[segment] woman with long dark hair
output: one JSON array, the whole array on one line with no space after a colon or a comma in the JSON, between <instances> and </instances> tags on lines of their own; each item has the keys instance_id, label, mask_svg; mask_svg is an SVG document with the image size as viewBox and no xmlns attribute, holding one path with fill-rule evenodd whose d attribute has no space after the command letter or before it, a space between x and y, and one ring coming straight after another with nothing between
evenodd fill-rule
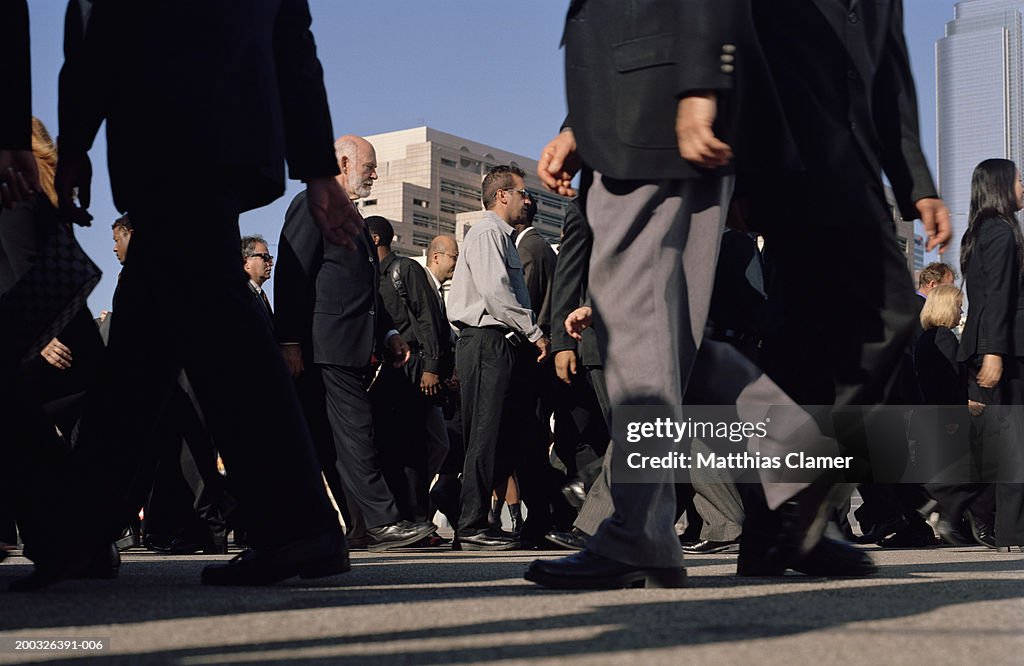
<instances>
[{"instance_id":1,"label":"woman with long dark hair","mask_svg":"<svg viewBox=\"0 0 1024 666\"><path fill-rule=\"evenodd\" d=\"M1019 172L1013 162L1003 159L988 159L974 169L968 227L961 242L961 268L966 280L969 305L967 320L957 358L967 366L969 399L985 404L983 436L991 440L982 443L989 453L993 434L997 436L998 479L1020 481L1020 406L1024 405L1024 237L1015 213L1024 206L1024 191ZM996 545L1003 550L1023 551L1024 544L1024 483L999 483L996 490ZM990 455L983 463L987 469L993 462Z\"/></svg>"}]
</instances>

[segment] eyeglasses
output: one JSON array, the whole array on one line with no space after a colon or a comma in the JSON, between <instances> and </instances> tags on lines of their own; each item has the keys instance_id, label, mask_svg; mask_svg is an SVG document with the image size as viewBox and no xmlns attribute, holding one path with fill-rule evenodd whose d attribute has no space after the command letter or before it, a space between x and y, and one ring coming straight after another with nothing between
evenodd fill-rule
<instances>
[{"instance_id":1,"label":"eyeglasses","mask_svg":"<svg viewBox=\"0 0 1024 666\"><path fill-rule=\"evenodd\" d=\"M272 262L274 258L272 254L266 253L251 253L246 256L253 258L257 257L262 259L268 263Z\"/></svg>"},{"instance_id":2,"label":"eyeglasses","mask_svg":"<svg viewBox=\"0 0 1024 666\"><path fill-rule=\"evenodd\" d=\"M531 199L531 196L528 190L524 188L520 189L510 188L501 188L496 191L494 196L496 197L498 192L504 191L513 192L517 192L525 199Z\"/></svg>"}]
</instances>

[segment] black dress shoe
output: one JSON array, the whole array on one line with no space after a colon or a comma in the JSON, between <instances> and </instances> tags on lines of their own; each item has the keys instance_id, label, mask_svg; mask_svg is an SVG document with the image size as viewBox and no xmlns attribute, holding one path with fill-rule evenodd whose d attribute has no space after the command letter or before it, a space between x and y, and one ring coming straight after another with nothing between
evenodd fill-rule
<instances>
[{"instance_id":1,"label":"black dress shoe","mask_svg":"<svg viewBox=\"0 0 1024 666\"><path fill-rule=\"evenodd\" d=\"M756 547L751 547L751 542L744 539L737 565L737 575L749 577L772 577L784 575L787 568L812 576L829 577L851 577L872 575L878 571L868 554L844 542L822 537L810 553L788 567L780 568L777 563L757 558Z\"/></svg>"},{"instance_id":2,"label":"black dress shoe","mask_svg":"<svg viewBox=\"0 0 1024 666\"><path fill-rule=\"evenodd\" d=\"M115 579L119 576L120 558L119 549L113 544L104 544L92 550L91 554L64 553L59 560L48 561L44 559L37 561L33 572L27 576L12 582L8 589L13 592L30 592L68 579Z\"/></svg>"},{"instance_id":3,"label":"black dress shoe","mask_svg":"<svg viewBox=\"0 0 1024 666\"><path fill-rule=\"evenodd\" d=\"M524 575L525 579L546 587L560 589L616 589L634 587L669 588L681 588L686 586L686 571L684 567L661 568L638 567L608 559L584 549L567 557L553 560L534 560Z\"/></svg>"},{"instance_id":4,"label":"black dress shoe","mask_svg":"<svg viewBox=\"0 0 1024 666\"><path fill-rule=\"evenodd\" d=\"M291 542L276 548L246 550L225 564L209 565L203 569L201 581L205 585L248 586L267 585L296 576L306 579L331 576L347 572L350 568L348 550L343 535L332 532Z\"/></svg>"},{"instance_id":5,"label":"black dress shoe","mask_svg":"<svg viewBox=\"0 0 1024 666\"><path fill-rule=\"evenodd\" d=\"M993 528L989 525L976 518L971 511L966 511L964 515L969 524L971 533L974 541L980 544L992 549L996 548L995 536Z\"/></svg>"},{"instance_id":6,"label":"black dress shoe","mask_svg":"<svg viewBox=\"0 0 1024 666\"><path fill-rule=\"evenodd\" d=\"M856 543L864 545L869 544L878 544L888 537L900 531L909 525L909 521L903 516L898 516L870 526L872 527L860 537L857 538Z\"/></svg>"},{"instance_id":7,"label":"black dress shoe","mask_svg":"<svg viewBox=\"0 0 1024 666\"><path fill-rule=\"evenodd\" d=\"M734 553L738 553L740 548L740 544L739 540L724 541L702 540L692 545L683 545L682 549L684 553L693 554Z\"/></svg>"},{"instance_id":8,"label":"black dress shoe","mask_svg":"<svg viewBox=\"0 0 1024 666\"><path fill-rule=\"evenodd\" d=\"M583 505L586 499L586 492L584 483L580 480L576 480L567 484L561 488L561 493L569 505L576 509L580 509Z\"/></svg>"},{"instance_id":9,"label":"black dress shoe","mask_svg":"<svg viewBox=\"0 0 1024 666\"><path fill-rule=\"evenodd\" d=\"M820 540L834 507L846 499L851 491L849 485L833 483L831 475L819 479L772 511L769 523L771 528L767 534L755 535L745 531L741 538L740 558L759 562L756 568L778 572L775 574L753 574L758 575L780 575L812 550Z\"/></svg>"},{"instance_id":10,"label":"black dress shoe","mask_svg":"<svg viewBox=\"0 0 1024 666\"><path fill-rule=\"evenodd\" d=\"M502 551L518 549L520 545L520 541L509 535L490 530L467 536L457 536L453 543L453 550L486 551Z\"/></svg>"},{"instance_id":11,"label":"black dress shoe","mask_svg":"<svg viewBox=\"0 0 1024 666\"><path fill-rule=\"evenodd\" d=\"M941 513L936 524L935 529L943 542L956 546L972 545L974 541L973 537L968 534L969 527L962 521L955 521Z\"/></svg>"},{"instance_id":12,"label":"black dress shoe","mask_svg":"<svg viewBox=\"0 0 1024 666\"><path fill-rule=\"evenodd\" d=\"M368 541L367 550L371 552L381 552L413 544L436 532L437 528L434 524L425 522L421 523L414 523L404 520L392 524L367 529L367 535Z\"/></svg>"},{"instance_id":13,"label":"black dress shoe","mask_svg":"<svg viewBox=\"0 0 1024 666\"><path fill-rule=\"evenodd\" d=\"M914 548L936 546L939 542L930 525L922 519L908 522L908 525L880 542L880 546L886 548Z\"/></svg>"},{"instance_id":14,"label":"black dress shoe","mask_svg":"<svg viewBox=\"0 0 1024 666\"><path fill-rule=\"evenodd\" d=\"M877 573L878 569L872 560L869 554L847 543L823 537L814 549L791 568L795 570L810 576L828 577L855 577L868 576Z\"/></svg>"},{"instance_id":15,"label":"black dress shoe","mask_svg":"<svg viewBox=\"0 0 1024 666\"><path fill-rule=\"evenodd\" d=\"M554 531L549 532L545 535L545 539L549 542L564 549L578 551L584 549L589 535L575 527L568 532Z\"/></svg>"}]
</instances>

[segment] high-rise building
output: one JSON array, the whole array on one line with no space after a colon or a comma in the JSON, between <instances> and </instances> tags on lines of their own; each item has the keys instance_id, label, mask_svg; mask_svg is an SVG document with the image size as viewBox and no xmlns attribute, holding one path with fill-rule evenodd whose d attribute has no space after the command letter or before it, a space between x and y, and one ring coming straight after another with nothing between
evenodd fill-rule
<instances>
[{"instance_id":1,"label":"high-rise building","mask_svg":"<svg viewBox=\"0 0 1024 666\"><path fill-rule=\"evenodd\" d=\"M953 226L953 243L942 259L959 270L959 245L968 221L971 175L977 163L990 158L1007 158L1020 165L1024 140L1024 108L1022 72L1022 17L1024 13L1024 0L964 0L955 4L955 18L946 25L945 35L936 44L938 175L940 193L950 210Z\"/></svg>"},{"instance_id":2,"label":"high-rise building","mask_svg":"<svg viewBox=\"0 0 1024 666\"><path fill-rule=\"evenodd\" d=\"M481 185L483 177L492 166L511 163L526 171L525 184L539 204L533 227L551 242L558 242L567 200L544 190L536 173L536 160L426 127L419 127L364 137L375 147L378 165L378 178L369 196L359 201L358 206L364 216L381 215L393 223L396 235L393 250L407 256L421 256L433 237L443 232L463 237L456 229L456 215L482 210Z\"/></svg>"}]
</instances>

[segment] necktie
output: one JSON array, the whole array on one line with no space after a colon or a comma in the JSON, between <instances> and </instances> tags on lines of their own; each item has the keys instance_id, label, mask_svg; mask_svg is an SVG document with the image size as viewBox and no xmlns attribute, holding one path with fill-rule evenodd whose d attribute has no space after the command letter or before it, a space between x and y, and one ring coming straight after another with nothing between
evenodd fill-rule
<instances>
[{"instance_id":1,"label":"necktie","mask_svg":"<svg viewBox=\"0 0 1024 666\"><path fill-rule=\"evenodd\" d=\"M259 293L264 306L267 310L268 314L273 315L272 308L269 299L264 291L261 289Z\"/></svg>"}]
</instances>

